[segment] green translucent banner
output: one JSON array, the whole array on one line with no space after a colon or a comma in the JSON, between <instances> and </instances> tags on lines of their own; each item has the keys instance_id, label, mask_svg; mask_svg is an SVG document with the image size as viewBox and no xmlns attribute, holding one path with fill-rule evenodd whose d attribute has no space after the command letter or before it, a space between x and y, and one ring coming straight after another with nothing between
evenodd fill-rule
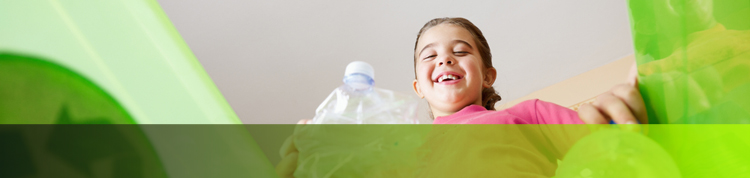
<instances>
[{"instance_id":1,"label":"green translucent banner","mask_svg":"<svg viewBox=\"0 0 750 178\"><path fill-rule=\"evenodd\" d=\"M629 0L631 22L639 74L640 90L644 97L649 114L650 123L683 123L687 124L700 123L708 124L715 123L733 123L746 124L750 123L750 0Z\"/></svg>"},{"instance_id":2,"label":"green translucent banner","mask_svg":"<svg viewBox=\"0 0 750 178\"><path fill-rule=\"evenodd\" d=\"M750 175L750 138L750 125L660 124L644 125L349 125L247 125L248 130L255 130L254 136L261 135L257 141L266 154L276 165L285 158L278 158L279 150L288 150L282 144L285 135L294 127L294 132L291 136L299 155L293 175L297 177L582 177L743 177Z\"/></svg>"},{"instance_id":3,"label":"green translucent banner","mask_svg":"<svg viewBox=\"0 0 750 178\"><path fill-rule=\"evenodd\" d=\"M5 144L0 150L0 176L5 177L276 177L275 173L257 169L266 165L260 161L269 158L274 165L284 161L279 155L285 148L283 142L291 138L300 157L291 174L297 177L578 177L656 177L660 178L727 177L750 177L750 125L660 124L624 126L598 125L127 125L61 125L0 125L0 141ZM242 130L236 134L252 134L263 152L259 154L247 150L247 144L255 141L242 137L218 136L211 133L217 130ZM150 130L149 137L162 138L147 143L139 130ZM155 155L150 146L173 144Z\"/></svg>"}]
</instances>

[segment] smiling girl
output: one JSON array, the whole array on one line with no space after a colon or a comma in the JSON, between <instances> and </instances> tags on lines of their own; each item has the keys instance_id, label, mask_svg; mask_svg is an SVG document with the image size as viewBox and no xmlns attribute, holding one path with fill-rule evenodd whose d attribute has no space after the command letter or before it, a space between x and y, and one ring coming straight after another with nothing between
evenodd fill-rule
<instances>
[{"instance_id":1,"label":"smiling girl","mask_svg":"<svg viewBox=\"0 0 750 178\"><path fill-rule=\"evenodd\" d=\"M612 120L617 123L628 124L646 121L646 114L644 104L639 92L632 84L618 85L611 90L599 96L594 103L581 106L578 113L562 106L538 100L528 100L508 109L500 111L494 111L494 104L501 99L492 86L498 73L492 65L492 57L488 43L482 33L473 23L463 18L437 18L426 23L419 32L415 46L414 63L415 71L414 90L418 96L428 101L435 124L578 124L582 123L595 124L606 124Z\"/></svg>"}]
</instances>

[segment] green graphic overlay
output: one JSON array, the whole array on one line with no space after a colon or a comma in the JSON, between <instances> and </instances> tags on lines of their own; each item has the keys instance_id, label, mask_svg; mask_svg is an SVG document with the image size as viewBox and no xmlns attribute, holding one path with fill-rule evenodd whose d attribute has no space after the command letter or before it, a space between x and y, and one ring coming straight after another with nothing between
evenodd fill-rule
<instances>
[{"instance_id":1,"label":"green graphic overlay","mask_svg":"<svg viewBox=\"0 0 750 178\"><path fill-rule=\"evenodd\" d=\"M290 136L293 140L299 155L298 164L294 173L295 177L556 177L560 178L575 177L583 178L592 177L657 177L684 178L703 177L750 177L750 145L750 125L710 124L649 124L624 126L604 125L247 125L248 130L254 130L259 144L266 155L278 155L280 150L288 150L281 146L286 137L278 134L295 130Z\"/></svg>"},{"instance_id":2,"label":"green graphic overlay","mask_svg":"<svg viewBox=\"0 0 750 178\"><path fill-rule=\"evenodd\" d=\"M118 103L103 90L85 78L59 65L44 60L31 57L5 53L0 55L0 82L5 87L0 87L0 119L4 124L41 124L36 126L32 125L7 125L0 127L0 138L4 144L12 145L0 152L3 159L1 167L8 170L0 170L0 177L32 176L47 177L150 177L221 177L274 176L273 168L243 125L218 125L214 127L203 125L185 126L159 125L164 127L150 127L146 125L135 125L133 120Z\"/></svg>"},{"instance_id":3,"label":"green graphic overlay","mask_svg":"<svg viewBox=\"0 0 750 178\"><path fill-rule=\"evenodd\" d=\"M5 53L0 53L0 83L4 86L0 88L0 114L0 124L131 124L136 123L127 112L106 92L82 76L59 65L40 59L32 57Z\"/></svg>"},{"instance_id":4,"label":"green graphic overlay","mask_svg":"<svg viewBox=\"0 0 750 178\"><path fill-rule=\"evenodd\" d=\"M167 177L166 172L155 152L137 125L96 125L92 124L80 125L63 124L59 125L48 125L36 124L34 125L0 125L0 139L5 146L1 150L0 155L3 159L0 163L0 176L5 177L114 177L118 178L131 177ZM63 114L61 120L70 120L68 115ZM130 126L130 128L124 128L119 126Z\"/></svg>"},{"instance_id":5,"label":"green graphic overlay","mask_svg":"<svg viewBox=\"0 0 750 178\"><path fill-rule=\"evenodd\" d=\"M0 1L0 124L66 124L53 126L41 125L37 127L51 127L47 131L28 125L5 125L0 138L16 144L0 152L18 163L3 159L0 177L7 175L54 177L108 177L112 176L137 177L273 177L275 173L272 166L221 94L159 6L155 0L71 1L49 0L31 0L27 1ZM169 128L147 127L142 124L231 124L226 127L201 127L202 125ZM13 165L22 165L18 170Z\"/></svg>"},{"instance_id":6,"label":"green graphic overlay","mask_svg":"<svg viewBox=\"0 0 750 178\"><path fill-rule=\"evenodd\" d=\"M241 124L239 120L161 9L156 1L148 0L78 1L40 0L27 1L0 1L0 51L7 53L22 54L42 58L76 72L104 90L124 108L136 124Z\"/></svg>"},{"instance_id":7,"label":"green graphic overlay","mask_svg":"<svg viewBox=\"0 0 750 178\"><path fill-rule=\"evenodd\" d=\"M137 124L130 129L123 129L114 125L98 125L91 127L92 131L86 133L74 124L131 124L135 123L128 113L110 96L100 88L80 75L63 67L45 60L14 54L0 53L0 91L0 123L5 124L59 124L72 125L56 127L49 125L39 125L35 130L23 125L4 127L0 132L4 145L12 145L13 149L0 154L9 154L4 161L21 164L4 165L8 170L1 175L12 177L38 176L43 177L166 177L166 173L153 147ZM46 157L51 159L38 160L33 157Z\"/></svg>"},{"instance_id":8,"label":"green graphic overlay","mask_svg":"<svg viewBox=\"0 0 750 178\"><path fill-rule=\"evenodd\" d=\"M630 15L639 74L639 87L644 97L649 114L650 123L711 124L715 123L732 124L750 124L750 1L744 0L676 0L672 1L660 0L629 0Z\"/></svg>"},{"instance_id":9,"label":"green graphic overlay","mask_svg":"<svg viewBox=\"0 0 750 178\"><path fill-rule=\"evenodd\" d=\"M611 129L607 129L599 132L594 133L578 141L566 155L559 165L556 173L556 177L665 177L680 177L680 172L670 155L657 143L642 134Z\"/></svg>"}]
</instances>

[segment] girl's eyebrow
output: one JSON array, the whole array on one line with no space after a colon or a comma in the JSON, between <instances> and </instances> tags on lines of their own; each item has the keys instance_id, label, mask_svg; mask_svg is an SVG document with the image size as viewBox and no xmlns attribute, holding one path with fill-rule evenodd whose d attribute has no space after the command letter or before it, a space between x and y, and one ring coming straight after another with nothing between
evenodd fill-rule
<instances>
[{"instance_id":1,"label":"girl's eyebrow","mask_svg":"<svg viewBox=\"0 0 750 178\"><path fill-rule=\"evenodd\" d=\"M425 45L422 49L418 54L417 56L421 56L421 53L426 49L433 46L435 43L432 43Z\"/></svg>"},{"instance_id":2,"label":"girl's eyebrow","mask_svg":"<svg viewBox=\"0 0 750 178\"><path fill-rule=\"evenodd\" d=\"M453 44L458 43L462 43L466 45L471 49L473 49L473 47L467 42L463 40L455 40L454 39Z\"/></svg>"},{"instance_id":3,"label":"girl's eyebrow","mask_svg":"<svg viewBox=\"0 0 750 178\"><path fill-rule=\"evenodd\" d=\"M471 49L473 49L473 48L470 43L467 42L463 40L457 39L458 40L454 40L453 39L452 44L461 43L465 44L466 45ZM426 49L433 46L436 43L432 43L425 45L420 52L419 52L417 56L421 56L421 53Z\"/></svg>"}]
</instances>

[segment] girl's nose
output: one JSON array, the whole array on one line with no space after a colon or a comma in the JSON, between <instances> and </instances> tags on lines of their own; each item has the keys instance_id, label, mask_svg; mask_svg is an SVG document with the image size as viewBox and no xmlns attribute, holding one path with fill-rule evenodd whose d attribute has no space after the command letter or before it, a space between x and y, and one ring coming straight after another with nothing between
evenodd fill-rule
<instances>
[{"instance_id":1,"label":"girl's nose","mask_svg":"<svg viewBox=\"0 0 750 178\"><path fill-rule=\"evenodd\" d=\"M444 64L450 65L454 65L456 63L454 59L450 57L446 57L448 58L443 58L445 59L439 62L439 66L446 65Z\"/></svg>"}]
</instances>

